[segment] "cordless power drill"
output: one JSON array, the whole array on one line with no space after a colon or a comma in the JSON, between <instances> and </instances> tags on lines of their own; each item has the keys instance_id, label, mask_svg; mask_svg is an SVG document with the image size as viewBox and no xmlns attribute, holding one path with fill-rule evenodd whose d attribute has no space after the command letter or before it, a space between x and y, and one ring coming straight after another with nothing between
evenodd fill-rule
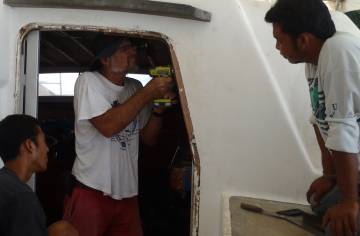
<instances>
[{"instance_id":1,"label":"cordless power drill","mask_svg":"<svg viewBox=\"0 0 360 236\"><path fill-rule=\"evenodd\" d=\"M171 66L169 65L165 65L167 66L158 66L152 69L150 69L149 73L153 78L160 77L173 77L174 73L174 72ZM157 106L168 107L172 105L172 100L170 99L163 98L161 99L155 99L154 101L154 105Z\"/></svg>"}]
</instances>

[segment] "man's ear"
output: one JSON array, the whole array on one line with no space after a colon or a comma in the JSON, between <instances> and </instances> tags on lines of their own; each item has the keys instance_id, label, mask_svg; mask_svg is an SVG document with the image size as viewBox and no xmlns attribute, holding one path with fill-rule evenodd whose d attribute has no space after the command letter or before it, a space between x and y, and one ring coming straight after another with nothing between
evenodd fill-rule
<instances>
[{"instance_id":1,"label":"man's ear","mask_svg":"<svg viewBox=\"0 0 360 236\"><path fill-rule=\"evenodd\" d=\"M110 59L108 58L102 58L101 57L100 62L102 65L107 65L108 64Z\"/></svg>"},{"instance_id":2,"label":"man's ear","mask_svg":"<svg viewBox=\"0 0 360 236\"><path fill-rule=\"evenodd\" d=\"M312 35L310 33L304 32L305 33L301 33L297 38L297 47L301 50L306 50L309 46L311 42Z\"/></svg>"},{"instance_id":3,"label":"man's ear","mask_svg":"<svg viewBox=\"0 0 360 236\"><path fill-rule=\"evenodd\" d=\"M34 142L29 138L25 140L22 144L23 148L28 152L31 153L35 150L36 146Z\"/></svg>"}]
</instances>

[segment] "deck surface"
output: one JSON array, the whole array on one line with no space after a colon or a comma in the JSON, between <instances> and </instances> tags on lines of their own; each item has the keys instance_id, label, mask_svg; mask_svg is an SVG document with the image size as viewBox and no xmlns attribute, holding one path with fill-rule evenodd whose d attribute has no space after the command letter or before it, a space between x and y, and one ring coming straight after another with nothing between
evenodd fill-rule
<instances>
[{"instance_id":1,"label":"deck surface","mask_svg":"<svg viewBox=\"0 0 360 236\"><path fill-rule=\"evenodd\" d=\"M262 207L264 210L274 212L281 210L285 210L289 209L298 208L310 213L311 211L308 206L303 205L279 202L243 197L231 197L229 201L231 222L231 236L264 236L262 235L270 236L304 236L323 235L316 231L309 232L284 220L278 219L264 215L247 211L240 208L240 203L246 203ZM300 223L302 223L302 217L292 217L292 219L296 220Z\"/></svg>"}]
</instances>

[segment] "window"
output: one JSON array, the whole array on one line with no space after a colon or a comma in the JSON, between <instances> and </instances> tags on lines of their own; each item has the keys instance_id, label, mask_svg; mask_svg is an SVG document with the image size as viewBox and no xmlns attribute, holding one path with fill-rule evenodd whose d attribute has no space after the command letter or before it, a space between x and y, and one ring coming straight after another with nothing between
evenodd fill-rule
<instances>
[{"instance_id":1,"label":"window","mask_svg":"<svg viewBox=\"0 0 360 236\"><path fill-rule=\"evenodd\" d=\"M44 74L39 74L39 96L74 96L74 88L76 80L80 73L48 73ZM129 74L126 76L135 79L141 82L144 87L152 78L149 74Z\"/></svg>"},{"instance_id":2,"label":"window","mask_svg":"<svg viewBox=\"0 0 360 236\"><path fill-rule=\"evenodd\" d=\"M74 94L74 86L79 73L48 73L44 74L40 74L39 77L39 96L73 96Z\"/></svg>"},{"instance_id":3,"label":"window","mask_svg":"<svg viewBox=\"0 0 360 236\"><path fill-rule=\"evenodd\" d=\"M135 79L141 82L144 87L152 78L150 75L146 74L127 74L127 77Z\"/></svg>"}]
</instances>

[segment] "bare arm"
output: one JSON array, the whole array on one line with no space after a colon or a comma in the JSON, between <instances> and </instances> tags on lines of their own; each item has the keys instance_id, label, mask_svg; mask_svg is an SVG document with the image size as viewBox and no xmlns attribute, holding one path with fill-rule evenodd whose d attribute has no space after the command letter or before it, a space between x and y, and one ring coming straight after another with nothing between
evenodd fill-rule
<instances>
[{"instance_id":1,"label":"bare arm","mask_svg":"<svg viewBox=\"0 0 360 236\"><path fill-rule=\"evenodd\" d=\"M335 174L335 171L332 157L330 152L325 146L324 140L323 139L320 133L320 131L316 124L315 126L314 124L314 130L316 135L317 141L321 151L322 164L323 170L323 174L326 176L330 176Z\"/></svg>"},{"instance_id":2,"label":"bare arm","mask_svg":"<svg viewBox=\"0 0 360 236\"><path fill-rule=\"evenodd\" d=\"M357 192L357 184L358 162L356 154L347 153L343 152L333 151L332 155L333 155L336 170L336 174L337 182L342 198L340 199L339 203L335 205L327 210L323 220L323 226L329 226L331 230L334 235L355 235L357 231L357 222L359 207Z\"/></svg>"},{"instance_id":3,"label":"bare arm","mask_svg":"<svg viewBox=\"0 0 360 236\"><path fill-rule=\"evenodd\" d=\"M319 129L314 125L316 135L322 154L323 176L315 180L312 184L307 194L308 200L314 193L317 203L321 200L322 196L326 193L337 183L342 197L339 203L328 209L323 219L323 226L329 226L334 235L353 235L357 230L357 221L359 206L357 199L357 191L358 163L357 154L335 151L329 151L325 146L325 144L321 136ZM336 179L327 177L333 175L336 174Z\"/></svg>"},{"instance_id":4,"label":"bare arm","mask_svg":"<svg viewBox=\"0 0 360 236\"><path fill-rule=\"evenodd\" d=\"M158 138L162 124L162 117L151 115L151 116L148 123L147 124L141 131L141 138L142 140L146 145L153 146L157 143Z\"/></svg>"},{"instance_id":5,"label":"bare arm","mask_svg":"<svg viewBox=\"0 0 360 236\"><path fill-rule=\"evenodd\" d=\"M357 199L357 188L358 166L357 154L336 151L332 151L332 153L327 149L319 131L318 126L314 125L316 136L321 150L322 158L323 174L326 176L330 176L336 174L336 181L338 185L344 199Z\"/></svg>"},{"instance_id":6,"label":"bare arm","mask_svg":"<svg viewBox=\"0 0 360 236\"><path fill-rule=\"evenodd\" d=\"M336 172L336 179L344 202L348 200L352 201L357 201L358 196L357 189L358 166L357 154L336 151L332 151L332 155L334 160Z\"/></svg>"},{"instance_id":7,"label":"bare arm","mask_svg":"<svg viewBox=\"0 0 360 236\"><path fill-rule=\"evenodd\" d=\"M108 138L119 132L125 128L133 120L134 120L137 115L140 111L146 104L150 102L153 96L144 89L141 89L128 100L124 103L110 109L103 114L93 118L89 120L99 132L104 136Z\"/></svg>"},{"instance_id":8,"label":"bare arm","mask_svg":"<svg viewBox=\"0 0 360 236\"><path fill-rule=\"evenodd\" d=\"M320 132L319 128L314 124L314 129L319 147L320 147L321 153L323 171L323 175L313 181L309 188L307 192L307 199L311 204L314 207L319 203L323 196L331 190L334 186L336 184L335 171L333 160L332 156L330 152L326 147Z\"/></svg>"},{"instance_id":9,"label":"bare arm","mask_svg":"<svg viewBox=\"0 0 360 236\"><path fill-rule=\"evenodd\" d=\"M99 132L104 136L109 138L118 133L122 130L133 120L134 120L143 107L154 99L162 96L169 91L172 82L170 78L157 78L152 80L143 88L137 92L123 104L117 106L110 109L103 114L93 118L89 120Z\"/></svg>"},{"instance_id":10,"label":"bare arm","mask_svg":"<svg viewBox=\"0 0 360 236\"><path fill-rule=\"evenodd\" d=\"M141 130L141 138L144 143L150 146L154 146L157 142L160 131L162 124L163 116L166 109L167 108L155 107L153 109L153 113L149 120L149 121L145 127ZM164 97L172 100L175 98L176 94L172 92L168 92Z\"/></svg>"}]
</instances>

